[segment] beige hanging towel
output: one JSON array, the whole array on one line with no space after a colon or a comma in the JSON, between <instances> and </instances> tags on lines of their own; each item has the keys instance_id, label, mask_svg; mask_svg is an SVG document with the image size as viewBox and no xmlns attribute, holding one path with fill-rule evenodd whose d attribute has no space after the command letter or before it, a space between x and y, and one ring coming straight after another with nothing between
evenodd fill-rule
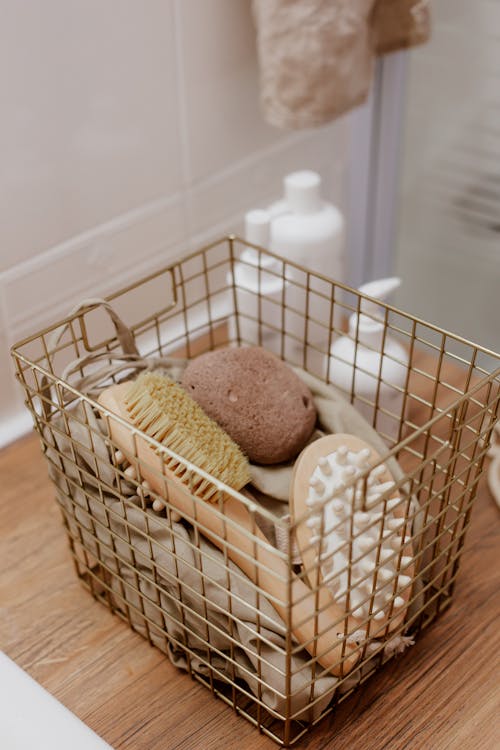
<instances>
[{"instance_id":1,"label":"beige hanging towel","mask_svg":"<svg viewBox=\"0 0 500 750\"><path fill-rule=\"evenodd\" d=\"M429 17L428 0L252 0L257 32L257 45L260 71L262 107L266 120L277 127L293 129L307 128L323 125L365 100L371 84L374 56L426 42L429 35Z\"/></svg>"}]
</instances>

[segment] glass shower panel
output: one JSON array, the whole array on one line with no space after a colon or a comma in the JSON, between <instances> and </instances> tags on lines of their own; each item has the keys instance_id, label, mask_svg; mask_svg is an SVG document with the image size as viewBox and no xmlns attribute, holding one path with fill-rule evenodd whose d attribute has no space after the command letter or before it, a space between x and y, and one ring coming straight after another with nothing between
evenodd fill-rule
<instances>
[{"instance_id":1,"label":"glass shower panel","mask_svg":"<svg viewBox=\"0 0 500 750\"><path fill-rule=\"evenodd\" d=\"M433 33L431 42L410 54L402 162L401 201L396 246L395 270L404 280L395 302L408 311L493 349L500 350L500 0L439 0L433 4Z\"/></svg>"}]
</instances>

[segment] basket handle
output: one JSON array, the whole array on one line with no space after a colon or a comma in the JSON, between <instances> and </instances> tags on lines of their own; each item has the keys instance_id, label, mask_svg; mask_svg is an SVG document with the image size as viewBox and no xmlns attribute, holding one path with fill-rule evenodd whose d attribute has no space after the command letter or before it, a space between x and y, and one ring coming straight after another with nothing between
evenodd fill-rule
<instances>
[{"instance_id":1,"label":"basket handle","mask_svg":"<svg viewBox=\"0 0 500 750\"><path fill-rule=\"evenodd\" d=\"M51 351L58 346L73 319L89 310L101 305L109 315L114 326L119 343L125 360L133 360L140 357L140 353L136 345L134 336L131 330L123 321L108 301L100 298L87 298L74 307L62 327L55 331L48 344L48 351ZM51 395L51 383L44 373L41 378L41 407L45 421L49 421L53 413ZM75 365L83 365L99 359L101 354L89 354L71 363L69 368L74 369ZM110 356L109 352L105 352L106 358Z\"/></svg>"},{"instance_id":2,"label":"basket handle","mask_svg":"<svg viewBox=\"0 0 500 750\"><path fill-rule=\"evenodd\" d=\"M136 346L134 336L130 329L119 316L115 310L107 300L99 298L87 298L74 308L70 314L70 318L79 317L86 312L95 307L102 306L109 315L113 323L118 340L124 354L140 355ZM68 325L68 322L58 333L56 344L60 341Z\"/></svg>"}]
</instances>

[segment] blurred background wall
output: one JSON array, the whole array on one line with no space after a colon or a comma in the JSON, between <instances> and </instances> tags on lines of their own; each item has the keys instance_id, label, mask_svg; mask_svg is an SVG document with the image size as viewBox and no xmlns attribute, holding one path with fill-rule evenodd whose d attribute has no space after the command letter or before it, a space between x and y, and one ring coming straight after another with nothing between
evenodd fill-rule
<instances>
[{"instance_id":1,"label":"blurred background wall","mask_svg":"<svg viewBox=\"0 0 500 750\"><path fill-rule=\"evenodd\" d=\"M0 86L2 91L0 197L0 445L26 430L31 422L14 379L7 350L10 344L62 316L83 297L100 295L168 262L186 248L240 227L243 213L249 208L263 206L280 195L282 176L293 169L308 167L322 172L325 196L343 206L348 119L313 132L287 133L265 125L259 110L255 35L248 0L29 0L0 0Z\"/></svg>"}]
</instances>

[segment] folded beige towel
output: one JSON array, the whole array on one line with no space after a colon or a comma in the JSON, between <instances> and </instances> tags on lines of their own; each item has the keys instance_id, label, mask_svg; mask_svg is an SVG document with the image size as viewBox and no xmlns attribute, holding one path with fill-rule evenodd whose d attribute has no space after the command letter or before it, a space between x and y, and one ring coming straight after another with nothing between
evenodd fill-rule
<instances>
[{"instance_id":1,"label":"folded beige towel","mask_svg":"<svg viewBox=\"0 0 500 750\"><path fill-rule=\"evenodd\" d=\"M264 115L268 122L279 127L297 129L323 125L349 109L363 102L369 92L375 55L421 43L427 40L429 33L428 0L252 0L257 31L257 47L260 71L261 97Z\"/></svg>"}]
</instances>

